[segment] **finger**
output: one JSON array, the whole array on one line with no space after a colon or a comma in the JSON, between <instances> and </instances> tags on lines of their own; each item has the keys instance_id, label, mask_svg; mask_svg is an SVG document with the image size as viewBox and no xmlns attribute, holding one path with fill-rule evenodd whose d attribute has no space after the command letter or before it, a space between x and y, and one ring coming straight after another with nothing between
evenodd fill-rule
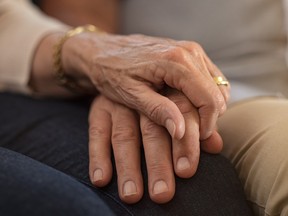
<instances>
[{"instance_id":1,"label":"finger","mask_svg":"<svg viewBox=\"0 0 288 216\"><path fill-rule=\"evenodd\" d=\"M191 59L191 55L187 55L187 51L183 52L182 48L177 47L164 53L162 58L157 61L157 65L151 63L147 68L143 78L153 83L153 81L162 79L167 85L184 93L193 105L199 109L200 119L200 139L207 139L211 135L214 128L220 112L226 109L226 102L220 90L211 77L211 75L208 76L205 68L198 64L196 59Z\"/></svg>"},{"instance_id":2,"label":"finger","mask_svg":"<svg viewBox=\"0 0 288 216\"><path fill-rule=\"evenodd\" d=\"M140 86L142 84L138 84L139 88L138 92L136 101L138 101L134 105L137 110L139 110L146 116L156 123L165 127L169 132L171 136L175 139L181 139L185 132L185 122L183 117L177 106L172 101L165 97L154 91L150 88L144 85Z\"/></svg>"},{"instance_id":3,"label":"finger","mask_svg":"<svg viewBox=\"0 0 288 216\"><path fill-rule=\"evenodd\" d=\"M181 91L182 91L189 100L198 110L200 117L200 139L206 139L211 136L212 132L214 129L218 118L221 111L226 109L226 105L225 100L221 92L213 80L207 77L201 73L194 73L194 75L189 72L185 72L186 69L181 66L176 66L174 63L169 66L171 72L170 76L167 75L168 78L165 80L168 85Z\"/></svg>"},{"instance_id":4,"label":"finger","mask_svg":"<svg viewBox=\"0 0 288 216\"><path fill-rule=\"evenodd\" d=\"M109 114L109 110L102 109L102 104L109 108L113 105L107 102L108 101L98 98L92 103L89 118L89 173L91 181L95 186L102 187L108 184L112 177L111 151L111 146L110 141L112 124L111 123L111 117Z\"/></svg>"},{"instance_id":5,"label":"finger","mask_svg":"<svg viewBox=\"0 0 288 216\"><path fill-rule=\"evenodd\" d=\"M213 82L213 78L216 77L221 76L225 80L227 80L223 73L220 70L211 60L208 56L207 54L202 47L198 45L193 42L187 41L178 41L177 44L188 51L191 55L191 57L196 59L195 64L199 63L198 64L198 67L201 68L204 73L208 75L207 78L212 80ZM227 104L230 96L230 87L229 85L227 86L219 86L219 88Z\"/></svg>"},{"instance_id":6,"label":"finger","mask_svg":"<svg viewBox=\"0 0 288 216\"><path fill-rule=\"evenodd\" d=\"M200 151L199 130L199 116L197 110L194 109L189 112L183 113L185 121L186 127L186 131L184 137L180 140L173 140L173 155L174 169L176 174L180 177L185 178L189 178L193 176L196 172L199 162Z\"/></svg>"},{"instance_id":7,"label":"finger","mask_svg":"<svg viewBox=\"0 0 288 216\"><path fill-rule=\"evenodd\" d=\"M147 167L148 175L148 188L150 197L154 202L159 203L165 203L169 201L173 198L175 191L175 182L172 162L171 151L171 141L168 134L164 128L156 124L148 118L141 114L140 121L141 129L144 149Z\"/></svg>"},{"instance_id":8,"label":"finger","mask_svg":"<svg viewBox=\"0 0 288 216\"><path fill-rule=\"evenodd\" d=\"M223 77L224 80L228 80L227 79L217 66L207 57L209 56L205 56L204 59L207 65L208 69L209 70L212 77ZM218 86L223 95L226 102L226 104L229 100L230 96L230 92L231 88L229 84L224 86L223 85L219 86ZM223 114L222 112L221 114Z\"/></svg>"},{"instance_id":9,"label":"finger","mask_svg":"<svg viewBox=\"0 0 288 216\"><path fill-rule=\"evenodd\" d=\"M139 123L136 116L134 112L127 108L123 106L118 104L113 113L112 114L113 129L112 130L112 143L115 160L116 167L118 178L118 189L121 200L127 203L133 203L138 202L141 198L143 194L143 182L141 173L140 160L140 151L139 128Z\"/></svg>"},{"instance_id":10,"label":"finger","mask_svg":"<svg viewBox=\"0 0 288 216\"><path fill-rule=\"evenodd\" d=\"M217 131L215 129L212 134L208 139L204 140L201 141L201 149L206 152L212 154L216 154L220 153L223 147L223 142L221 137Z\"/></svg>"},{"instance_id":11,"label":"finger","mask_svg":"<svg viewBox=\"0 0 288 216\"><path fill-rule=\"evenodd\" d=\"M198 110L195 108L184 94L174 89L167 88L165 93L169 99L175 103L181 112L185 120L186 129L184 137L180 140L172 140L173 146L173 158L174 168L175 172L179 177L186 178L192 177L195 173L197 169L199 161L200 150L199 135L199 117Z\"/></svg>"}]
</instances>

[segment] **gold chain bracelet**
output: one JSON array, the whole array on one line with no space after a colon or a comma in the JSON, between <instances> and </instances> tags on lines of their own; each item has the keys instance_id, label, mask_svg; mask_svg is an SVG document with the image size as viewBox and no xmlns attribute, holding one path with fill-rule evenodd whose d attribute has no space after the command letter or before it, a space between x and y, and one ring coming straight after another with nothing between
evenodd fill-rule
<instances>
[{"instance_id":1,"label":"gold chain bracelet","mask_svg":"<svg viewBox=\"0 0 288 216\"><path fill-rule=\"evenodd\" d=\"M103 32L93 25L87 25L83 26L80 26L70 30L66 32L66 34L61 38L57 44L55 44L53 58L54 56L54 62L55 76L59 85L60 85L75 93L84 93L85 91L81 86L77 84L76 80L66 74L63 68L61 54L64 43L70 38L85 32L96 32L103 33Z\"/></svg>"}]
</instances>

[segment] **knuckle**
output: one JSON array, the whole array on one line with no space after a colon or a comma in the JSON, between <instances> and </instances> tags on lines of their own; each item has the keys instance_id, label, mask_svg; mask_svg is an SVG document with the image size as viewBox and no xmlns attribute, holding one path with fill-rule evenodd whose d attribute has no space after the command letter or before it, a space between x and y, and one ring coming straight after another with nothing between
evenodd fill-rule
<instances>
[{"instance_id":1,"label":"knuckle","mask_svg":"<svg viewBox=\"0 0 288 216\"><path fill-rule=\"evenodd\" d=\"M199 43L195 42L190 42L189 46L190 46L191 53L192 55L197 57L203 55L203 49L201 45Z\"/></svg>"},{"instance_id":2,"label":"knuckle","mask_svg":"<svg viewBox=\"0 0 288 216\"><path fill-rule=\"evenodd\" d=\"M189 44L191 48L195 49L202 50L202 46L198 43L194 41L191 41Z\"/></svg>"},{"instance_id":3,"label":"knuckle","mask_svg":"<svg viewBox=\"0 0 288 216\"><path fill-rule=\"evenodd\" d=\"M151 74L151 79L152 77L153 81L156 85L155 87L159 89L164 85L163 80L163 78L167 72L168 71L164 68L166 67L160 66L162 65L158 63L160 62L155 61L157 62L152 62L147 65L144 69L145 73L147 74Z\"/></svg>"},{"instance_id":4,"label":"knuckle","mask_svg":"<svg viewBox=\"0 0 288 216\"><path fill-rule=\"evenodd\" d=\"M150 118L157 121L158 123L161 119L161 117L165 108L165 104L159 103L157 104L152 104L152 107L150 108L150 112L149 114Z\"/></svg>"},{"instance_id":5,"label":"knuckle","mask_svg":"<svg viewBox=\"0 0 288 216\"><path fill-rule=\"evenodd\" d=\"M132 127L133 126L128 126L120 125L122 126L117 126L114 131L112 135L112 140L115 145L124 143L128 141L135 141L137 138L137 129Z\"/></svg>"},{"instance_id":6,"label":"knuckle","mask_svg":"<svg viewBox=\"0 0 288 216\"><path fill-rule=\"evenodd\" d=\"M148 168L151 173L153 173L153 175L158 176L167 176L168 171L172 170L171 169L171 164L169 163L165 163L161 161L157 160L159 159L153 159L155 160L151 160L149 164Z\"/></svg>"},{"instance_id":7,"label":"knuckle","mask_svg":"<svg viewBox=\"0 0 288 216\"><path fill-rule=\"evenodd\" d=\"M149 137L153 137L154 135L152 134L158 133L154 131L158 129L157 128L154 122L153 122L149 120L150 121L146 121L143 125L142 123L141 132L143 137L145 138ZM155 133L150 133L153 132Z\"/></svg>"},{"instance_id":8,"label":"knuckle","mask_svg":"<svg viewBox=\"0 0 288 216\"><path fill-rule=\"evenodd\" d=\"M91 126L90 124L89 130L89 134L90 138L95 138L100 137L107 136L107 134L108 134L106 129L103 127L99 125L95 125Z\"/></svg>"},{"instance_id":9,"label":"knuckle","mask_svg":"<svg viewBox=\"0 0 288 216\"><path fill-rule=\"evenodd\" d=\"M177 62L184 62L185 60L187 55L187 51L181 47L177 46L173 46L175 47L170 48L166 53L165 57L170 61Z\"/></svg>"},{"instance_id":10,"label":"knuckle","mask_svg":"<svg viewBox=\"0 0 288 216\"><path fill-rule=\"evenodd\" d=\"M201 45L195 41L185 40L180 40L176 42L177 44L183 47L188 48L201 47Z\"/></svg>"}]
</instances>

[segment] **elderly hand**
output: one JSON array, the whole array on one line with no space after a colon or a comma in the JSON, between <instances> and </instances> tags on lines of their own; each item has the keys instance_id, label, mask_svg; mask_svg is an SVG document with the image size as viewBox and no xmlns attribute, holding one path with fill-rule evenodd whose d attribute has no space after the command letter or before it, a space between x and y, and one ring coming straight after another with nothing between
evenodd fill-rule
<instances>
[{"instance_id":1,"label":"elderly hand","mask_svg":"<svg viewBox=\"0 0 288 216\"><path fill-rule=\"evenodd\" d=\"M84 33L67 40L64 45L62 51L63 66L68 75L76 78L82 82L79 84L90 89L92 84L105 96L115 102L117 102L134 109L142 113L154 122L165 127L173 138L180 140L185 135L185 120L178 107L172 101L157 92L163 89L166 85L181 91L198 110L200 118L200 139L204 140L210 137L215 127L218 116L222 114L226 108L226 101L229 96L229 88L216 85L213 79L214 76L224 76L216 66L212 63L203 50L196 42L178 41L167 39L151 37L141 35L119 36L106 34Z\"/></svg>"},{"instance_id":2,"label":"elderly hand","mask_svg":"<svg viewBox=\"0 0 288 216\"><path fill-rule=\"evenodd\" d=\"M140 123L137 113L102 96L97 97L92 104L90 112L89 121L90 126L89 135L90 178L94 185L101 187L107 185L111 179L112 175L111 150L111 142L114 155L118 179L118 189L120 198L125 202L130 203L134 203L140 200L143 194L143 183L140 165L140 152L141 140L139 128L141 131L143 144L148 173L148 183L149 193L152 200L158 203L165 203L172 199L175 192L175 186L174 171L179 177L188 178L194 175L197 169L200 151L199 140L199 118L197 110L181 92L173 90L167 92L167 97L176 104L184 118L186 129L184 136L181 140L171 139L165 128L158 125L142 114L140 116ZM202 142L202 149L212 153L216 153L220 151L222 147L222 140L215 130L212 136L207 140Z\"/></svg>"}]
</instances>

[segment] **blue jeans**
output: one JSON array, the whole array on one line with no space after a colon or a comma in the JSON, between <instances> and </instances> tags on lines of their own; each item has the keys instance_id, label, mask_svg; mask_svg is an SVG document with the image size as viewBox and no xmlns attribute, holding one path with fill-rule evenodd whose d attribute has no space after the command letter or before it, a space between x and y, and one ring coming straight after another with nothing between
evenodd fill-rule
<instances>
[{"instance_id":1,"label":"blue jeans","mask_svg":"<svg viewBox=\"0 0 288 216\"><path fill-rule=\"evenodd\" d=\"M96 188L90 182L88 174L88 125L87 121L89 108L89 102L83 99L76 101L38 100L23 96L6 93L0 93L0 215L51 215L55 216L62 215L81 215L86 216L95 215L182 215L205 216L209 215L218 216L241 216L252 215L245 199L240 183L230 163L223 156L201 153L199 168L195 176L190 179L184 179L176 178L176 193L174 199L167 204L159 205L152 202L149 198L147 190L147 174L145 164L144 155L142 155L142 170L145 186L145 194L141 201L133 205L128 205L121 202L117 192L117 174L113 176L112 182L104 188Z\"/></svg>"}]
</instances>

